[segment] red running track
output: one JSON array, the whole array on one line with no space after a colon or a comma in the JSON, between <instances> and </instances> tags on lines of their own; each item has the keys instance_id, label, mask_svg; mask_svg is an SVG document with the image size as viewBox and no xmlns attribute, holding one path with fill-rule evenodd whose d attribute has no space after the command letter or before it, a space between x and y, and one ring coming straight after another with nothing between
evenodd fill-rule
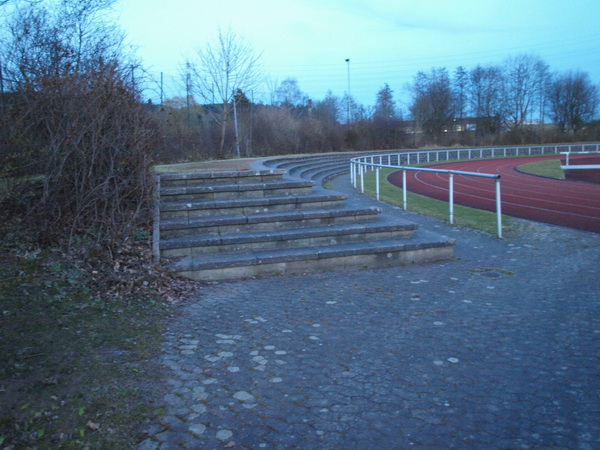
<instances>
[{"instance_id":1,"label":"red running track","mask_svg":"<svg viewBox=\"0 0 600 450\"><path fill-rule=\"evenodd\" d=\"M551 159L560 159L560 155L551 156L467 161L427 166L438 168L501 175L501 189L502 213L511 216L593 232L600 233L600 184L552 179L521 173L515 167L526 163ZM492 211L496 211L495 200L495 180L486 178L454 174L454 200L456 204ZM407 171L407 187L409 191L448 201L448 174L419 171ZM388 180L394 185L402 187L402 171L389 175Z\"/></svg>"}]
</instances>

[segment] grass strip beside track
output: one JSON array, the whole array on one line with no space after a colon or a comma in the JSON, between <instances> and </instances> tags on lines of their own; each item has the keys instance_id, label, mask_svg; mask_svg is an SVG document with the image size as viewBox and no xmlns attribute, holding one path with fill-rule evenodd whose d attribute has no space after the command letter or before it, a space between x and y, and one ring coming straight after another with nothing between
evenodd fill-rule
<instances>
[{"instance_id":1,"label":"grass strip beside track","mask_svg":"<svg viewBox=\"0 0 600 450\"><path fill-rule=\"evenodd\" d=\"M495 213L454 204L454 224L458 226L466 227L483 231L493 234L497 234L497 219ZM449 217L449 203L407 191L407 206L409 210L425 215L448 221ZM385 202L394 205L402 207L403 203L402 189L394 185L387 181L387 177L392 173L397 171L397 169L381 169L380 178L380 199ZM376 194L376 177L375 172L370 172L365 175L365 193L375 197ZM502 215L503 233L510 230L510 217Z\"/></svg>"},{"instance_id":2,"label":"grass strip beside track","mask_svg":"<svg viewBox=\"0 0 600 450\"><path fill-rule=\"evenodd\" d=\"M561 163L560 159L553 159L551 160L528 163L520 165L517 168L520 172L540 176L558 179L565 179L563 170L561 168Z\"/></svg>"}]
</instances>

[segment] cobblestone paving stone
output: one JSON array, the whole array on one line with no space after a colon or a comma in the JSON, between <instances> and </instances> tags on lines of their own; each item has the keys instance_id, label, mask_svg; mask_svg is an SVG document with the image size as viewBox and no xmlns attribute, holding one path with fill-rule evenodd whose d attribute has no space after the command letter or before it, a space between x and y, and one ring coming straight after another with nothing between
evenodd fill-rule
<instances>
[{"instance_id":1,"label":"cobblestone paving stone","mask_svg":"<svg viewBox=\"0 0 600 450\"><path fill-rule=\"evenodd\" d=\"M600 449L600 235L525 222L516 236L501 240L486 234L449 227L433 219L419 218L420 224L457 238L456 260L390 269L335 272L212 284L204 290L201 298L190 300L180 307L167 333L163 357L168 393L156 402L166 410L162 421L147 428L148 437L138 449L205 448L550 448Z\"/></svg>"}]
</instances>

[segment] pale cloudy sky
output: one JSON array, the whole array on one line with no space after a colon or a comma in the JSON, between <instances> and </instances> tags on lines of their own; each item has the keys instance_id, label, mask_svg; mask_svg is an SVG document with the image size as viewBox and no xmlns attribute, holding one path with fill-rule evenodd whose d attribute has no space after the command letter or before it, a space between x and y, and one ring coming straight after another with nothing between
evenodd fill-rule
<instances>
[{"instance_id":1,"label":"pale cloudy sky","mask_svg":"<svg viewBox=\"0 0 600 450\"><path fill-rule=\"evenodd\" d=\"M470 70L478 64L500 64L507 57L525 53L540 56L553 71L582 70L588 72L594 82L600 83L600 0L267 0L120 0L117 7L120 23L151 75L158 81L164 73L164 92L167 97L181 93L179 68L193 52L215 38L219 28L229 28L251 42L257 53L263 53L260 60L264 75L277 83L288 77L296 78L301 89L314 100L322 100L329 90L341 98L348 89L346 57L350 59L350 91L360 104L373 105L377 91L387 82L394 91L397 99L406 112L406 86L419 70L427 71L433 67L446 67L451 73L459 64ZM255 100L268 100L269 87L265 86L253 93ZM147 96L157 101L159 93L148 90Z\"/></svg>"}]
</instances>

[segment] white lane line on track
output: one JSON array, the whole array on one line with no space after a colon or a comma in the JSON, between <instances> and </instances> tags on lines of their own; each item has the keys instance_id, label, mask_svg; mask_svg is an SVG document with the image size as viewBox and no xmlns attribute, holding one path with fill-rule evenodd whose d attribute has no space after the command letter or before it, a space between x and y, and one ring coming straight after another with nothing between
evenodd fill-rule
<instances>
[{"instance_id":1,"label":"white lane line on track","mask_svg":"<svg viewBox=\"0 0 600 450\"><path fill-rule=\"evenodd\" d=\"M473 167L473 164L447 164L437 165L446 169L461 170L484 173L497 173L502 176L503 184L502 188L503 205L535 211L543 211L568 216L578 217L595 220L600 220L600 195L593 195L600 192L600 188L593 186L559 180L555 181L535 176L535 182L531 175L524 174L516 171L515 167L526 162L520 157L517 165L514 160L497 160L505 164L498 166L480 165ZM477 178L455 175L454 191L456 195L486 202L493 201L495 189L494 184L486 186L484 181ZM415 172L412 179L440 193L448 191L448 176L444 174L424 172ZM578 211L564 211L565 207L578 209ZM523 201L509 201L515 197ZM537 202L539 205L527 205L531 202ZM583 198L582 194L587 193L587 198ZM593 201L594 197L598 198L597 202ZM541 199L537 194L546 198ZM524 184L523 179L529 181ZM469 192L462 190L466 188ZM434 183L439 180L439 184Z\"/></svg>"}]
</instances>

